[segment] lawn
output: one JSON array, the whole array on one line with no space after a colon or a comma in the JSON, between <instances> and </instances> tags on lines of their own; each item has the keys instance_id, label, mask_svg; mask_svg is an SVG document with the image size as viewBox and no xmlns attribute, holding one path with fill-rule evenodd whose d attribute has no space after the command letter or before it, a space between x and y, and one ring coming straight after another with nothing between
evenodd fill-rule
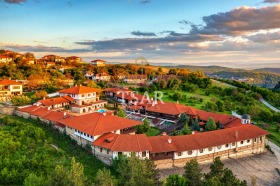
<instances>
[{"instance_id":1,"label":"lawn","mask_svg":"<svg viewBox=\"0 0 280 186\"><path fill-rule=\"evenodd\" d=\"M152 127L151 127L149 131L145 133L147 136L156 136L162 133L161 132L159 129Z\"/></svg>"}]
</instances>

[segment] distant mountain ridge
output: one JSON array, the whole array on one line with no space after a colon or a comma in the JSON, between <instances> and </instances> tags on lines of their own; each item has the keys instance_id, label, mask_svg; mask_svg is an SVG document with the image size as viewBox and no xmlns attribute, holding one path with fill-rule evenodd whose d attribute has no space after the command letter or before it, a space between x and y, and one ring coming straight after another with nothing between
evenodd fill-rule
<instances>
[{"instance_id":1,"label":"distant mountain ridge","mask_svg":"<svg viewBox=\"0 0 280 186\"><path fill-rule=\"evenodd\" d=\"M210 66L201 66L181 65L176 66L179 68L186 68L192 71L196 71L198 70L203 72L208 76L216 78L234 79L235 80L243 81L247 83L265 87L270 88L274 88L277 83L280 82L280 68L265 68L250 70L235 68L231 68L218 66L214 65Z\"/></svg>"}]
</instances>

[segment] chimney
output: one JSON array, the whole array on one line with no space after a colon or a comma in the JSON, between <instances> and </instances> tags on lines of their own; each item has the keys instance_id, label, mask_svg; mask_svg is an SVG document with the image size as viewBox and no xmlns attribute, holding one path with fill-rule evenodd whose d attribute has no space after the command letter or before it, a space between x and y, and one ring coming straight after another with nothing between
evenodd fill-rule
<instances>
[{"instance_id":1,"label":"chimney","mask_svg":"<svg viewBox=\"0 0 280 186\"><path fill-rule=\"evenodd\" d=\"M235 138L238 138L238 131L235 131Z\"/></svg>"},{"instance_id":2,"label":"chimney","mask_svg":"<svg viewBox=\"0 0 280 186\"><path fill-rule=\"evenodd\" d=\"M62 114L65 116L68 114L65 112Z\"/></svg>"},{"instance_id":3,"label":"chimney","mask_svg":"<svg viewBox=\"0 0 280 186\"><path fill-rule=\"evenodd\" d=\"M171 138L168 138L168 143L171 144L172 140Z\"/></svg>"}]
</instances>

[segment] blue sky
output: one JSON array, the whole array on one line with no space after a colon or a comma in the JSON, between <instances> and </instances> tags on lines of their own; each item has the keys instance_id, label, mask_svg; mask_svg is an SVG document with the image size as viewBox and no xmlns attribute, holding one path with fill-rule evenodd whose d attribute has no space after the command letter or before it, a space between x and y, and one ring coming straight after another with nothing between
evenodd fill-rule
<instances>
[{"instance_id":1,"label":"blue sky","mask_svg":"<svg viewBox=\"0 0 280 186\"><path fill-rule=\"evenodd\" d=\"M97 58L101 58L111 62L131 62L139 56L144 56L151 62L162 62L188 64L207 64L220 63L225 65L241 63L279 63L280 46L280 7L279 0L238 0L152 0L148 1L134 0L6 0L0 0L0 13L1 19L0 38L0 48L9 49L21 52L34 52L37 57L52 53L63 56L76 55L80 56L86 61Z\"/></svg>"}]
</instances>

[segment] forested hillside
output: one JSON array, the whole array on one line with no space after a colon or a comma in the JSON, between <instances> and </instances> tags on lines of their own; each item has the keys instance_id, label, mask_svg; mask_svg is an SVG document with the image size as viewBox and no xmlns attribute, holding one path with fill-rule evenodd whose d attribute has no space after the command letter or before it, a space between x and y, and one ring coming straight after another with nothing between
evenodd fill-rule
<instances>
[{"instance_id":1,"label":"forested hillside","mask_svg":"<svg viewBox=\"0 0 280 186\"><path fill-rule=\"evenodd\" d=\"M236 69L224 67L216 66L191 66L185 65L183 66L177 66L180 68L186 68L192 71L201 71L205 73L207 75L211 77L223 78L228 79L233 79L243 81L249 84L250 84L267 87L268 88L273 88L280 80L280 78L279 69L275 69L271 68L267 69L245 70L240 68L241 69Z\"/></svg>"}]
</instances>

